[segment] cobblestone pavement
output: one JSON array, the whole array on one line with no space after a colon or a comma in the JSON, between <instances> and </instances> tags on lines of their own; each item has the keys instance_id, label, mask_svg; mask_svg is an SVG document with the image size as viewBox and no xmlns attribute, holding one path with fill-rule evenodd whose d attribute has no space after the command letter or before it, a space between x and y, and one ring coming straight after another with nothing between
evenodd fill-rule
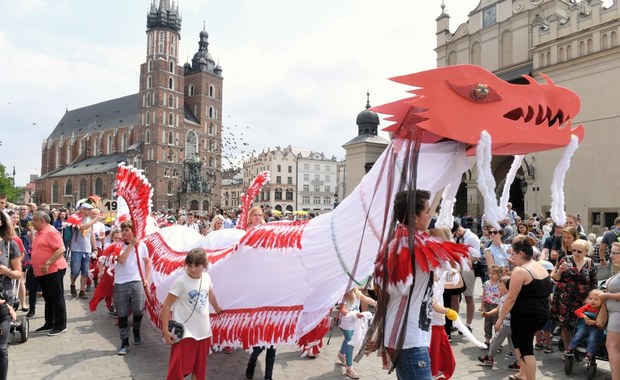
<instances>
[{"instance_id":1,"label":"cobblestone pavement","mask_svg":"<svg viewBox=\"0 0 620 380\"><path fill-rule=\"evenodd\" d=\"M39 299L36 314L30 321L30 337L26 343L20 343L19 337L9 346L9 379L162 379L166 376L169 348L165 346L155 328L147 321L143 322L142 345L131 347L127 356L116 356L116 347L119 343L118 330L102 303L95 313L88 312L87 300L74 299L67 291L68 329L66 333L53 337L34 334L34 330L43 324L43 300ZM336 355L342 341L341 333L334 329L329 346L325 344L320 356L315 359L301 358L294 347L278 347L274 372L274 379L348 379L344 374L344 368L336 363ZM481 367L476 357L485 353L455 333L452 346L457 362L454 379L506 379L512 372L506 367L514 361L504 358L504 354L497 354L495 366L491 368ZM250 353L236 349L232 354L216 353L209 356L208 379L245 379L245 367ZM563 363L558 352L547 354L537 351L538 369L538 379L587 379L584 366L576 365L571 376L565 375ZM354 365L362 379L396 379L395 374L389 374L381 369L381 361L377 356L364 357L359 364ZM610 375L608 362L600 362L596 379L604 379ZM483 336L482 321L478 314L474 321L474 333L480 340ZM256 369L255 378L260 380L263 376L264 352ZM476 291L476 301L479 302L480 284L478 281ZM461 308L461 317L464 318L464 303ZM66 289L68 289L68 276L66 276Z\"/></svg>"}]
</instances>

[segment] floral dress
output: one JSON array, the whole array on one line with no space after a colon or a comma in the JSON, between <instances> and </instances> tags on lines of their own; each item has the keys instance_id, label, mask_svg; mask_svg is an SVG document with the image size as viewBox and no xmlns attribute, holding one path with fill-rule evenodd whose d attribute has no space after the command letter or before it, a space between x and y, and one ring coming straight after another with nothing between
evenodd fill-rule
<instances>
[{"instance_id":1,"label":"floral dress","mask_svg":"<svg viewBox=\"0 0 620 380\"><path fill-rule=\"evenodd\" d=\"M586 262L581 269L578 269L573 256L569 255L560 260L559 265L566 261L573 266L562 273L560 280L557 284L552 300L551 317L560 327L572 330L577 322L577 317L574 311L583 305L588 295L589 291L595 288L597 283L596 270L590 258L586 258Z\"/></svg>"}]
</instances>

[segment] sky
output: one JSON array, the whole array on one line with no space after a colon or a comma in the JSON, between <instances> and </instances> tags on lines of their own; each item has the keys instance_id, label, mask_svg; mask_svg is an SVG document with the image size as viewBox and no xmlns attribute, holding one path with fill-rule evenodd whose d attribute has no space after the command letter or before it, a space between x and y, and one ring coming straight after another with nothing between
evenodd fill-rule
<instances>
[{"instance_id":1,"label":"sky","mask_svg":"<svg viewBox=\"0 0 620 380\"><path fill-rule=\"evenodd\" d=\"M177 0L182 19L180 55L180 66L198 50L198 35L204 25L209 34L209 51L223 69L223 125L250 149L259 152L289 145L323 153L329 158L344 159L345 151L341 146L357 135L356 116L366 106L366 92L370 91L370 103L374 106L394 101L406 96L408 87L389 81L390 77L436 68L436 19L441 13L441 0L422 1L406 0L317 0L310 2L283 0ZM138 92L139 66L146 61L146 16L152 0L117 0L95 1L71 0L0 0L0 8L5 16L0 31L0 160L10 176L15 166L17 186L25 186L32 174L40 174L42 144L62 118L64 112ZM450 29L453 33L478 4L479 0L445 0L446 11L450 16ZM382 120L380 129L390 124Z\"/></svg>"}]
</instances>

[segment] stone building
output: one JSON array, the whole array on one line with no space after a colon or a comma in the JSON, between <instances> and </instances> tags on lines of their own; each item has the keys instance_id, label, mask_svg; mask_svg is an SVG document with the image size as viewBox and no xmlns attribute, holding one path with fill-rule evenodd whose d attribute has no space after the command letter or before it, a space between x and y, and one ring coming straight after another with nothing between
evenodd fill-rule
<instances>
[{"instance_id":1,"label":"stone building","mask_svg":"<svg viewBox=\"0 0 620 380\"><path fill-rule=\"evenodd\" d=\"M221 166L221 119L223 84L222 69L213 59L208 49L208 34L206 30L199 31L198 50L190 62L179 65L179 49L181 18L178 7L170 4L170 0L153 1L147 15L146 60L140 65L138 93L67 111L42 146L41 174L36 183L36 201L58 206L73 206L77 200L95 194L108 198L113 196L116 168L119 162L126 162L142 170L154 187L153 206L159 209L181 208L209 212L220 206Z\"/></svg>"},{"instance_id":2,"label":"stone building","mask_svg":"<svg viewBox=\"0 0 620 380\"><path fill-rule=\"evenodd\" d=\"M539 73L547 74L556 84L573 90L581 97L581 111L574 120L574 124L584 124L586 136L571 161L571 167L566 177L564 190L567 212L581 216L583 225L589 232L600 233L603 227L612 224L620 209L612 182L619 172L616 163L620 158L615 137L620 124L619 103L620 83L616 80L620 75L620 46L617 39L620 29L620 11L617 1L579 0L481 0L476 8L469 13L468 20L451 32L448 13L443 9L437 20L437 67L469 63L483 66L505 80L515 83L525 83L519 76L528 74L540 80ZM511 202L520 214L549 214L551 200L550 186L555 166L562 154L560 150L527 155L511 189ZM456 203L467 206L454 211L461 214L480 215L482 202L475 185L477 174L473 169L465 175ZM492 165L498 184L498 198L513 157L495 157Z\"/></svg>"},{"instance_id":3,"label":"stone building","mask_svg":"<svg viewBox=\"0 0 620 380\"><path fill-rule=\"evenodd\" d=\"M329 212L333 209L334 203L334 194L338 192L336 188L338 177L338 162L335 156L327 159L323 153L315 152L310 152L307 154L300 152L297 156L297 165L298 185L295 209L312 212L317 215Z\"/></svg>"}]
</instances>

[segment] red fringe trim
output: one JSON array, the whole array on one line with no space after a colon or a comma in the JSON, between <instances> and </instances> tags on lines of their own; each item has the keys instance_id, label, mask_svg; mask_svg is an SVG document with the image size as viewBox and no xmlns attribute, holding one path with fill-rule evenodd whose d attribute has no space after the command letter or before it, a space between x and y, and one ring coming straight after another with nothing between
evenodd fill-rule
<instances>
[{"instance_id":1,"label":"red fringe trim","mask_svg":"<svg viewBox=\"0 0 620 380\"><path fill-rule=\"evenodd\" d=\"M264 171L259 173L255 179L251 182L246 192L242 194L240 198L241 204L241 212L237 219L236 229L240 229L245 230L247 227L248 212L250 208L253 199L259 194L260 190L266 181L270 180L270 175L269 171Z\"/></svg>"},{"instance_id":2,"label":"red fringe trim","mask_svg":"<svg viewBox=\"0 0 620 380\"><path fill-rule=\"evenodd\" d=\"M299 220L294 222L284 221L276 221L261 225L254 228L247 232L241 240L239 244L255 248L276 249L293 248L302 249L301 240L304 229L309 220Z\"/></svg>"},{"instance_id":3,"label":"red fringe trim","mask_svg":"<svg viewBox=\"0 0 620 380\"><path fill-rule=\"evenodd\" d=\"M331 316L331 311L326 317L321 320L317 326L301 337L298 340L297 344L300 348L302 352L302 356L314 356L318 355L323 344L323 338L328 331L329 331L332 319Z\"/></svg>"},{"instance_id":4,"label":"red fringe trim","mask_svg":"<svg viewBox=\"0 0 620 380\"><path fill-rule=\"evenodd\" d=\"M65 222L69 225L74 227L79 228L82 223L82 219L83 219L82 215L78 212L72 214L68 217L67 218Z\"/></svg>"},{"instance_id":5,"label":"red fringe trim","mask_svg":"<svg viewBox=\"0 0 620 380\"><path fill-rule=\"evenodd\" d=\"M290 343L294 337L295 331L303 309L303 305L293 306L269 306L257 308L237 309L226 310L219 314L211 314L212 345L217 349L227 346L238 347L245 349L259 345L272 345Z\"/></svg>"},{"instance_id":6,"label":"red fringe trim","mask_svg":"<svg viewBox=\"0 0 620 380\"><path fill-rule=\"evenodd\" d=\"M134 233L138 240L142 240L145 236L146 221L151 209L152 202L151 198L153 191L148 179L132 166L128 166L123 163L118 165L116 177L116 191L118 196L122 196L128 206L129 211L134 227Z\"/></svg>"},{"instance_id":7,"label":"red fringe trim","mask_svg":"<svg viewBox=\"0 0 620 380\"><path fill-rule=\"evenodd\" d=\"M425 233L416 232L415 239L415 246L414 251L417 264L422 272L428 272L434 268L441 267L443 263L448 262L453 264L461 262L461 260L469 257L467 245L450 242L440 241L432 237ZM399 224L396 228L394 237L389 244L388 260L387 264L391 271L388 275L388 286L402 287L406 287L410 286L413 278L410 261L411 259L408 243L408 231L405 225ZM382 286L383 276L383 257L385 253L385 247L381 251L375 263L375 278L379 286Z\"/></svg>"}]
</instances>

